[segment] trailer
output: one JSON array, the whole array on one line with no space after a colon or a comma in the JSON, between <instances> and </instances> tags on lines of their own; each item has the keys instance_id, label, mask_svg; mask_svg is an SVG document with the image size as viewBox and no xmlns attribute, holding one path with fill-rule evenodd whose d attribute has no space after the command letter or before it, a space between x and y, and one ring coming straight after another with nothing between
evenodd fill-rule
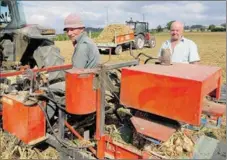
<instances>
[{"instance_id":1,"label":"trailer","mask_svg":"<svg viewBox=\"0 0 227 160\"><path fill-rule=\"evenodd\" d=\"M121 54L123 50L123 46L128 45L129 47L130 43L133 43L134 41L134 33L130 33L122 35L117 35L116 33L118 32L115 32L114 41L112 42L96 43L96 44L99 49L99 50L103 51L110 50L114 50L114 52L116 55L120 55Z\"/></svg>"},{"instance_id":2,"label":"trailer","mask_svg":"<svg viewBox=\"0 0 227 160\"><path fill-rule=\"evenodd\" d=\"M150 34L149 29L149 24L148 22L144 22L134 21L131 19L130 21L126 21L125 24L122 24L123 26L128 27L131 29L131 32L129 33L126 32L126 34L121 32L121 29L118 28L114 29L114 34L113 41L108 41L106 42L104 41L100 43L101 42L96 42L96 44L101 51L110 50L114 49L115 54L119 55L122 51L123 46L124 47L126 48L131 46L132 48L137 49L143 49L145 46L150 48L154 48L156 45L156 41L155 37ZM107 35L101 35L104 37Z\"/></svg>"}]
</instances>

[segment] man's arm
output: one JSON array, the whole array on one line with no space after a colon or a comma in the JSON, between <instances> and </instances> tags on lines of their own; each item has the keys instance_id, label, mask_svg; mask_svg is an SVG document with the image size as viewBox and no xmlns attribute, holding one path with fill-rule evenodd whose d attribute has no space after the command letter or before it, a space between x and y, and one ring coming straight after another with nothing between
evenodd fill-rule
<instances>
[{"instance_id":1,"label":"man's arm","mask_svg":"<svg viewBox=\"0 0 227 160\"><path fill-rule=\"evenodd\" d=\"M190 47L189 59L189 63L192 64L199 64L200 60L200 57L199 57L197 45L192 41L191 42L189 47Z\"/></svg>"},{"instance_id":2,"label":"man's arm","mask_svg":"<svg viewBox=\"0 0 227 160\"><path fill-rule=\"evenodd\" d=\"M88 49L87 44L82 43L76 51L76 54L75 52L72 58L72 64L74 68L85 68L86 65L88 61L88 54L87 56Z\"/></svg>"}]
</instances>

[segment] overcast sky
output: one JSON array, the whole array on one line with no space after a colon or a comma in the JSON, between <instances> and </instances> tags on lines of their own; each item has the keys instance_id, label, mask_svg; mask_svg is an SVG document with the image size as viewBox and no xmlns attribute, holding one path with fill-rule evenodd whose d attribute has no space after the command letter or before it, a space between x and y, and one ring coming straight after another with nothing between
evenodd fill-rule
<instances>
[{"instance_id":1,"label":"overcast sky","mask_svg":"<svg viewBox=\"0 0 227 160\"><path fill-rule=\"evenodd\" d=\"M185 23L185 25L190 25L199 24L206 25L215 24L219 25L226 22L226 1L182 1L184 2L176 1L21 1L24 7L24 11L26 16L27 22L31 24L39 24L47 27L51 27L56 29L59 34L62 30L64 23L64 19L68 14L72 12L76 12L81 15L86 26L91 27L104 27L107 23L123 23L131 17L135 20L142 21L144 16L145 21L148 21L150 25L150 28L156 28L159 24L163 27L166 26L166 23L172 20L179 20Z\"/></svg>"}]
</instances>

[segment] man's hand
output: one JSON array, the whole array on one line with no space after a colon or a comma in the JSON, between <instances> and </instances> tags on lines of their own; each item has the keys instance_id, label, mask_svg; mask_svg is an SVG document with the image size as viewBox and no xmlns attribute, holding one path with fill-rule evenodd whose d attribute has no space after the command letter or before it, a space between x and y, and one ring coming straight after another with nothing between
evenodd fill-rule
<instances>
[{"instance_id":1,"label":"man's hand","mask_svg":"<svg viewBox=\"0 0 227 160\"><path fill-rule=\"evenodd\" d=\"M162 49L161 53L161 57L160 55L159 59L162 65L171 65L171 53L170 49Z\"/></svg>"}]
</instances>

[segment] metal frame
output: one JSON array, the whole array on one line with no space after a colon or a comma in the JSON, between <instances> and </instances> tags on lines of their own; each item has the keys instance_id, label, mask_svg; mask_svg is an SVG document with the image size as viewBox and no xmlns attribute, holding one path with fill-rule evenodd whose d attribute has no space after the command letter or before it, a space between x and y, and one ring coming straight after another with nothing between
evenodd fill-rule
<instances>
[{"instance_id":1,"label":"metal frame","mask_svg":"<svg viewBox=\"0 0 227 160\"><path fill-rule=\"evenodd\" d=\"M133 60L131 61L118 63L108 64L101 65L99 69L99 84L101 93L100 98L100 106L97 106L96 117L96 139L98 140L97 149L97 158L102 159L104 159L105 155L105 150L106 150L105 146L106 142L106 135L104 134L105 116L105 84L104 86L106 79L108 84L111 84L110 80L107 75L107 73L109 70L136 65L140 64L139 63L139 60ZM116 90L113 85L112 85L113 88L111 89ZM128 151L128 152L132 153L129 151ZM125 158L127 158L126 156Z\"/></svg>"},{"instance_id":2,"label":"metal frame","mask_svg":"<svg viewBox=\"0 0 227 160\"><path fill-rule=\"evenodd\" d=\"M36 73L37 72L44 72L42 71L52 72L56 71L69 69L73 67L72 66L71 64L68 64L66 65L52 66L39 69L31 69L31 71ZM3 78L9 77L12 76L22 75L26 73L26 71L16 71L14 72L0 72L0 77Z\"/></svg>"},{"instance_id":3,"label":"metal frame","mask_svg":"<svg viewBox=\"0 0 227 160\"><path fill-rule=\"evenodd\" d=\"M49 145L53 147L58 151L60 152L60 159L68 159L68 156L70 156L74 159L91 159L91 156L81 152L79 152L76 150L73 151L73 150L66 148L62 146L61 145L58 141L56 141L55 137L51 135L48 134L47 137L48 137L45 142L49 144Z\"/></svg>"},{"instance_id":4,"label":"metal frame","mask_svg":"<svg viewBox=\"0 0 227 160\"><path fill-rule=\"evenodd\" d=\"M92 147L88 147L95 156L99 159L103 159L106 157L118 158L119 157L127 158L132 156L138 158L149 158L151 155L145 152L136 152L134 148L130 146L126 146L113 141L109 136L104 134L105 116L105 92L106 86L105 88L106 79L108 84L111 84L110 79L108 79L107 73L109 70L132 66L139 64L139 60L134 60L126 62L109 64L103 64L97 67L94 71L94 73L98 74L98 78L96 80L98 84L93 88L97 90L98 100L101 102L97 104L96 119L96 133L95 137L97 141L97 150L95 151ZM67 148L63 146L56 140L54 136L47 134L45 141L47 143L53 147L60 152L60 159L68 159L70 155L70 157L74 159L88 159L95 158L90 155L79 150L75 148L75 150ZM58 125L59 131L59 139L64 139L65 124L79 139L83 138L79 135L77 135L75 130L70 129L69 125L65 119L65 113L59 109L59 117L58 121L59 121ZM31 71L36 72L48 71L50 72L58 70L70 69L73 66L69 65L63 65L61 66L57 66L40 69L34 69ZM5 73L1 73L0 75L3 77L19 75L25 73L24 71L16 71L18 72ZM116 149L113 151L109 150L106 144L110 144Z\"/></svg>"},{"instance_id":5,"label":"metal frame","mask_svg":"<svg viewBox=\"0 0 227 160\"><path fill-rule=\"evenodd\" d=\"M140 64L139 63L139 60L133 60L131 61L119 63L107 64L100 65L96 70L94 70L97 75L98 73L98 79L96 79L94 90L95 88L96 90L100 89L100 92L96 92L98 93L98 98L100 102L100 106L97 106L96 115L96 133L95 137L97 141L97 150L96 154L97 158L102 159L104 159L106 155L105 156L106 147L105 147L107 139L106 140L106 135L104 134L105 116L105 92L106 86L105 88L106 79L108 84L112 84L110 81L109 76L108 78L107 73L109 70L136 65ZM91 158L91 156L84 154L84 155L80 152L69 150L64 147L62 147L56 140L55 141L53 136L49 135L47 140L45 141L49 144L57 149L60 153L60 158L64 159L68 157L66 156L70 156L73 158L86 159ZM64 139L64 125L65 113L62 112L64 111L59 110L59 138ZM132 151L125 149L125 152L127 152L131 153ZM112 85L112 89L116 91L117 89ZM107 140L110 141L110 139ZM137 156L140 157L142 156Z\"/></svg>"}]
</instances>

